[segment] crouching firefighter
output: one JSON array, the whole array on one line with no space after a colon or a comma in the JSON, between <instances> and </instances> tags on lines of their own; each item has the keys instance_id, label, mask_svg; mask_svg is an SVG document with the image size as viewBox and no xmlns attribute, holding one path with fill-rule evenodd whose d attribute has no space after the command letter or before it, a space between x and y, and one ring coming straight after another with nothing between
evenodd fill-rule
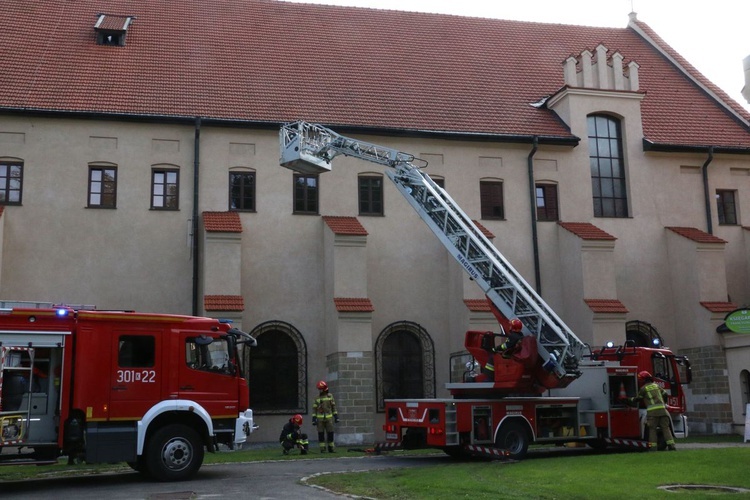
<instances>
[{"instance_id":1,"label":"crouching firefighter","mask_svg":"<svg viewBox=\"0 0 750 500\"><path fill-rule=\"evenodd\" d=\"M330 453L335 453L334 432L334 428L333 424L339 422L335 401L333 395L329 393L328 387L325 381L320 381L317 385L318 390L320 391L319 396L315 399L313 407L313 423L317 428L320 451L323 454L326 450Z\"/></svg>"},{"instance_id":2,"label":"crouching firefighter","mask_svg":"<svg viewBox=\"0 0 750 500\"><path fill-rule=\"evenodd\" d=\"M284 455L288 455L290 450L295 447L299 449L302 455L306 455L308 451L309 447L308 437L307 434L301 433L300 429L303 423L303 417L299 414L295 414L283 427L279 439L282 446L282 451Z\"/></svg>"}]
</instances>

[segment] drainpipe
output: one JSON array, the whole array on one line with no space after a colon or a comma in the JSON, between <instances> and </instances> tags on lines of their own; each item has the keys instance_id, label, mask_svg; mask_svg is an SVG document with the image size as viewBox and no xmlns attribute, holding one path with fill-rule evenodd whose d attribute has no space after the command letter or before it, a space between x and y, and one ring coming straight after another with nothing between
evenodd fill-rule
<instances>
[{"instance_id":1,"label":"drainpipe","mask_svg":"<svg viewBox=\"0 0 750 500\"><path fill-rule=\"evenodd\" d=\"M537 228L536 205L536 192L533 169L533 157L536 153L538 149L538 137L534 136L531 150L527 158L528 175L530 195L530 208L533 252L535 281L535 286L537 293L541 295L541 279L540 274L539 251Z\"/></svg>"},{"instance_id":2,"label":"drainpipe","mask_svg":"<svg viewBox=\"0 0 750 500\"><path fill-rule=\"evenodd\" d=\"M702 168L703 185L704 191L705 210L707 222L707 231L709 234L713 234L711 211L711 201L709 193L708 176L707 170L709 165L713 159L714 146L709 146L708 151L708 156Z\"/></svg>"},{"instance_id":3,"label":"drainpipe","mask_svg":"<svg viewBox=\"0 0 750 500\"><path fill-rule=\"evenodd\" d=\"M201 118L196 116L195 120L194 143L194 175L193 190L192 239L193 268L192 275L192 315L198 315L199 294L199 282L198 278L200 269L199 262L199 243L198 238L199 230L199 185L200 145L200 136Z\"/></svg>"}]
</instances>

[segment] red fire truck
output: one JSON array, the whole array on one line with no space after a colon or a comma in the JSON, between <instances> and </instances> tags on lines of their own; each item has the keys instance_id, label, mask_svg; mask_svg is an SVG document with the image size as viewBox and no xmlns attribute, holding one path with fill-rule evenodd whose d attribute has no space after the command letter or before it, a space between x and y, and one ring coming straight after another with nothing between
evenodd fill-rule
<instances>
[{"instance_id":1,"label":"red fire truck","mask_svg":"<svg viewBox=\"0 0 750 500\"><path fill-rule=\"evenodd\" d=\"M50 304L18 303L11 307L6 303L0 307L0 465L55 463L60 456L67 456L70 462L104 463L125 462L148 477L163 481L183 480L194 475L201 466L205 450L215 453L222 445L231 448L243 443L255 428L252 410L248 409L249 393L240 362L239 350L255 345L255 339L227 323L211 318L89 309L67 306L54 307Z\"/></svg>"},{"instance_id":2,"label":"red fire truck","mask_svg":"<svg viewBox=\"0 0 750 500\"><path fill-rule=\"evenodd\" d=\"M645 410L627 405L627 400L638 393L637 373L648 370L669 395L667 405L672 417L672 431L676 437L687 437L686 400L681 384L689 382L691 374L689 360L661 347L610 346L589 352L579 364L576 379L558 384L535 359L533 336L524 337L521 345L508 359L479 346L477 340L488 335L504 337L493 333L469 331L466 335L465 345L474 358L469 362L462 382L446 384L453 398L387 400L384 430L386 441L378 445L379 449L436 447L453 456L473 455L520 459L526 455L530 444L569 445L573 443L584 443L594 448L613 446L648 449ZM486 362L489 356L495 356L495 377L484 382L475 382L475 367ZM666 444L659 430L657 448L666 449Z\"/></svg>"},{"instance_id":3,"label":"red fire truck","mask_svg":"<svg viewBox=\"0 0 750 500\"><path fill-rule=\"evenodd\" d=\"M513 267L447 193L422 170L427 163L411 154L343 136L323 126L300 121L282 126L280 133L281 166L303 173L323 173L331 170L331 160L341 155L358 158L388 167L386 175L449 252L482 290L500 326L500 333L470 331L464 336L468 360L465 376L458 382L446 384L452 398L385 400L385 442L377 448L437 446L451 455L475 454L520 459L525 455L530 443L551 443L584 442L595 447L614 445L646 447L645 410L627 406L624 401L638 393L637 372L648 370L668 393L673 431L677 437L687 436L685 396L681 384L690 382L689 361L656 344L646 347L629 343L620 347L609 346L594 350L579 339ZM513 338L511 323L520 320L520 326L514 330L522 336L512 348L500 353L500 346ZM485 373L475 373L480 367Z\"/></svg>"}]
</instances>

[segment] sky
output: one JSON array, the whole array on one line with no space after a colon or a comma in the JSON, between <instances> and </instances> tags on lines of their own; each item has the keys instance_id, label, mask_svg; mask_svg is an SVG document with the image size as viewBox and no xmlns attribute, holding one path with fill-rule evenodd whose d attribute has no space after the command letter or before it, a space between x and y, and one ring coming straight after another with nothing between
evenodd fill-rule
<instances>
[{"instance_id":1,"label":"sky","mask_svg":"<svg viewBox=\"0 0 750 500\"><path fill-rule=\"evenodd\" d=\"M515 0L287 0L298 2L460 15L465 16L604 27L626 28L630 12L636 12L639 21L646 23L664 40L710 80L724 90L730 97L750 111L750 106L741 93L744 83L743 59L750 56L750 0Z\"/></svg>"}]
</instances>

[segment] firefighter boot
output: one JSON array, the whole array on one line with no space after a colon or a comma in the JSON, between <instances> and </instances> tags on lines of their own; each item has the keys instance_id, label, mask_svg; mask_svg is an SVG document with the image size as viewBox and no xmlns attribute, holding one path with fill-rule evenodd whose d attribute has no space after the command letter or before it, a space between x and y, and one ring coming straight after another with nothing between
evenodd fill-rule
<instances>
[{"instance_id":1,"label":"firefighter boot","mask_svg":"<svg viewBox=\"0 0 750 500\"><path fill-rule=\"evenodd\" d=\"M320 451L320 453L325 453L326 449L325 433L323 432L318 432L318 439Z\"/></svg>"},{"instance_id":2,"label":"firefighter boot","mask_svg":"<svg viewBox=\"0 0 750 500\"><path fill-rule=\"evenodd\" d=\"M281 442L282 450L283 455L289 455L289 451L293 448L293 444L289 441L285 440Z\"/></svg>"},{"instance_id":3,"label":"firefighter boot","mask_svg":"<svg viewBox=\"0 0 750 500\"><path fill-rule=\"evenodd\" d=\"M334 434L332 431L328 436L329 441L328 446L327 448L329 453L335 453Z\"/></svg>"}]
</instances>

